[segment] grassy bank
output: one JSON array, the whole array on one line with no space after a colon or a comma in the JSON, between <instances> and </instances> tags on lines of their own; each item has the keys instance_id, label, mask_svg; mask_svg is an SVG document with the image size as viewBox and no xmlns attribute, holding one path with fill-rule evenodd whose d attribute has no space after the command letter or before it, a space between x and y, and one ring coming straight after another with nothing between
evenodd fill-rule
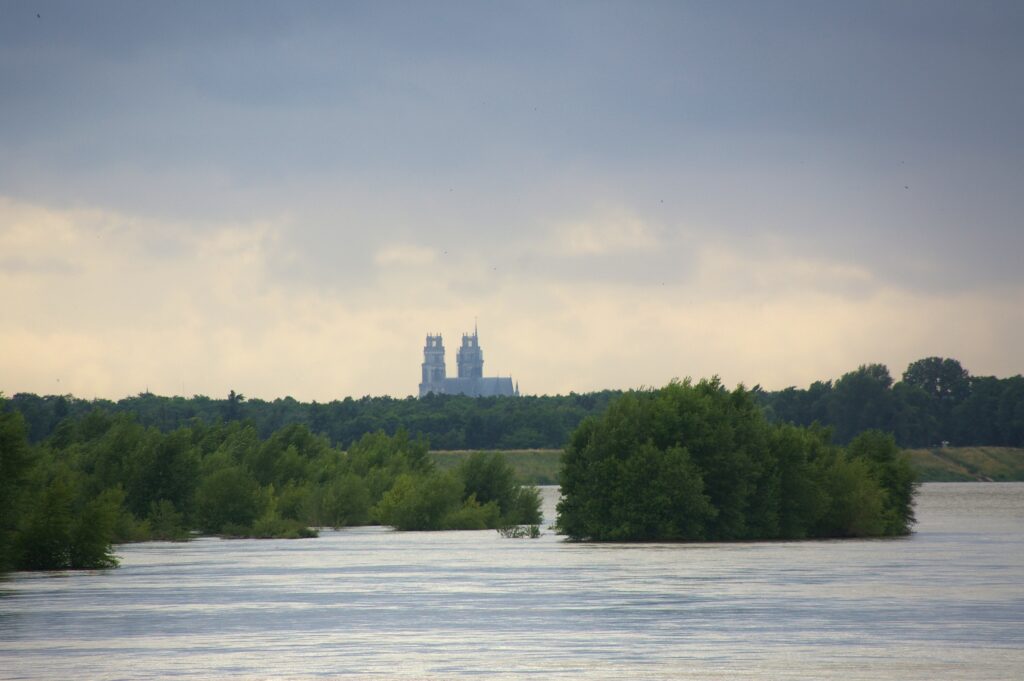
<instances>
[{"instance_id":1,"label":"grassy bank","mask_svg":"<svg viewBox=\"0 0 1024 681\"><path fill-rule=\"evenodd\" d=\"M524 450L500 450L515 472L519 482L523 484L540 485L548 485L557 484L560 465L561 449L526 449ZM453 468L473 452L466 450L445 450L430 452L430 456L434 461L438 468L442 470Z\"/></svg>"},{"instance_id":2,"label":"grassy bank","mask_svg":"<svg viewBox=\"0 0 1024 681\"><path fill-rule=\"evenodd\" d=\"M930 449L912 449L907 451L922 482L980 481L1024 481L1024 448L988 447L947 447ZM512 467L521 483L540 485L557 484L562 449L527 449L523 450L505 450L501 452ZM434 451L429 454L441 470L451 469L472 452L459 450L455 451Z\"/></svg>"},{"instance_id":3,"label":"grassy bank","mask_svg":"<svg viewBox=\"0 0 1024 681\"><path fill-rule=\"evenodd\" d=\"M907 450L914 466L919 472L919 480L926 482L953 481L1024 481L1024 449L1003 447L948 447L942 448Z\"/></svg>"}]
</instances>

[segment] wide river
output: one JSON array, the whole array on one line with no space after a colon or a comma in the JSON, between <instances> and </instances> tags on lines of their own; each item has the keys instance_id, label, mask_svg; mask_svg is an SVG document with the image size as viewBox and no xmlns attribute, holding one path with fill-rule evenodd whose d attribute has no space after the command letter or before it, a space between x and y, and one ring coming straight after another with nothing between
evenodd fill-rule
<instances>
[{"instance_id":1,"label":"wide river","mask_svg":"<svg viewBox=\"0 0 1024 681\"><path fill-rule=\"evenodd\" d=\"M816 679L1024 679L1024 484L924 484L918 497L916 533L902 539L716 544L571 544L549 531L539 539L504 539L495 532L401 533L377 527L326 532L312 540L199 540L184 544L146 543L119 547L122 567L110 571L15 574L0 581L0 679L300 679L313 678ZM545 489L545 514L550 522L557 489Z\"/></svg>"}]
</instances>

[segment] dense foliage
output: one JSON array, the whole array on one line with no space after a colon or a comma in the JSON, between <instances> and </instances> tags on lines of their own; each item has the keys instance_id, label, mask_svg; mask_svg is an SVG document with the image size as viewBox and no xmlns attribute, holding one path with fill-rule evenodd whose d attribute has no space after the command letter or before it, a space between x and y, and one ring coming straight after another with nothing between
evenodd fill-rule
<instances>
[{"instance_id":1,"label":"dense foliage","mask_svg":"<svg viewBox=\"0 0 1024 681\"><path fill-rule=\"evenodd\" d=\"M405 530L490 528L540 521L538 492L515 483L513 471L501 456L483 453L471 456L450 471L436 471L425 440L410 438L405 432L365 434L343 452L302 424L287 425L262 440L253 424L235 421L210 425L199 422L167 432L138 424L132 415L94 410L79 418L65 418L45 441L30 446L23 416L15 411L0 414L0 568L33 569L96 568L115 566L111 543L152 539L184 540L194 531L229 536L282 537L311 536L310 527L363 525L377 522Z\"/></svg>"},{"instance_id":2,"label":"dense foliage","mask_svg":"<svg viewBox=\"0 0 1024 681\"><path fill-rule=\"evenodd\" d=\"M845 450L830 444L827 430L767 422L752 393L740 387L730 393L717 381L674 382L660 390L630 393L614 401L603 415L585 420L571 438L563 456L562 499L558 507L560 531L575 539L604 541L797 539L801 538L899 535L908 533L913 522L914 473L890 435L874 430L859 434Z\"/></svg>"},{"instance_id":3,"label":"dense foliage","mask_svg":"<svg viewBox=\"0 0 1024 681\"><path fill-rule=\"evenodd\" d=\"M585 416L599 413L618 392L606 391L582 395L473 398L455 395L429 395L423 399L380 397L347 398L326 403L303 403L287 397L270 401L248 399L232 391L226 399L168 397L145 393L117 401L80 399L69 396L39 396L28 393L15 394L3 408L22 412L28 425L30 442L37 442L49 437L65 417L79 418L97 408L107 412L132 414L138 423L169 432L198 420L207 423L219 421L244 421L253 425L262 439L288 425L300 424L339 447L347 448L368 433L382 432L392 435L403 429L413 436L427 438L433 448L443 450L485 449L562 448L572 431Z\"/></svg>"},{"instance_id":4,"label":"dense foliage","mask_svg":"<svg viewBox=\"0 0 1024 681\"><path fill-rule=\"evenodd\" d=\"M259 437L264 439L285 426L299 424L345 449L368 433L383 432L393 436L400 430L429 439L434 450L563 448L572 432L585 417L601 413L620 392L610 391L562 396L473 398L462 396L431 395L423 399L379 397L347 398L326 403L301 403L289 397L268 401L249 399L232 391L226 399L166 397L145 393L114 402L106 400L89 401L67 396L14 395L2 408L23 413L31 443L49 438L65 418L79 418L98 408L110 413L132 413L137 423L170 432L199 420L206 423L244 421L253 425ZM769 420L808 426L814 423L832 427L835 441L845 444L865 429L873 428L892 433L901 447L927 447L941 444L1024 447L1024 377L999 378L972 376L955 360L932 357L913 362L897 383L884 365L865 365L834 380L816 382L804 390L794 387L772 392L753 389Z\"/></svg>"},{"instance_id":5,"label":"dense foliage","mask_svg":"<svg viewBox=\"0 0 1024 681\"><path fill-rule=\"evenodd\" d=\"M885 365L875 364L862 366L833 381L815 382L806 389L789 388L775 392L759 392L758 397L769 419L805 426L817 423L832 427L836 442L847 443L863 430L876 429L891 433L901 447L928 447L947 442L960 446L975 445L1024 447L1024 378L1020 375L1003 379L970 375L957 360L931 357L912 362L899 381L895 383Z\"/></svg>"}]
</instances>

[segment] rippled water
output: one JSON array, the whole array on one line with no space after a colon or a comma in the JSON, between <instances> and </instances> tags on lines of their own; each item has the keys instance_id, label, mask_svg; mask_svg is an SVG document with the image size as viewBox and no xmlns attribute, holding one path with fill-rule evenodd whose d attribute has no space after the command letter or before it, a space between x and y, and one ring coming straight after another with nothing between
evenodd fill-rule
<instances>
[{"instance_id":1,"label":"rippled water","mask_svg":"<svg viewBox=\"0 0 1024 681\"><path fill-rule=\"evenodd\" d=\"M325 533L312 540L200 540L185 544L150 543L120 547L122 568L104 572L16 574L0 582L0 677L5 679L278 678L413 678L498 677L622 679L1015 679L1024 677L1024 484L926 484L919 495L917 532L910 538L892 540L746 543L711 545L591 545L567 543L550 532L539 539L503 539L496 532L402 533L372 527ZM545 513L552 518L555 489L548 489Z\"/></svg>"}]
</instances>

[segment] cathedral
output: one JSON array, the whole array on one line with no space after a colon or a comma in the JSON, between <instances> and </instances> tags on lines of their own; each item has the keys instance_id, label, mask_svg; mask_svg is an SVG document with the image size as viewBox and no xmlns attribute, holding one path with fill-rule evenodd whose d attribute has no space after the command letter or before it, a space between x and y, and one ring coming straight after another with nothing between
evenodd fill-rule
<instances>
[{"instance_id":1,"label":"cathedral","mask_svg":"<svg viewBox=\"0 0 1024 681\"><path fill-rule=\"evenodd\" d=\"M519 396L518 385L514 385L511 377L483 377L483 357L475 327L472 334L464 333L462 337L462 343L457 353L458 376L454 378L446 377L445 351L441 334L427 335L422 368L422 381L419 386L419 396L423 397L429 393L442 394L460 394L474 397L495 396Z\"/></svg>"}]
</instances>

